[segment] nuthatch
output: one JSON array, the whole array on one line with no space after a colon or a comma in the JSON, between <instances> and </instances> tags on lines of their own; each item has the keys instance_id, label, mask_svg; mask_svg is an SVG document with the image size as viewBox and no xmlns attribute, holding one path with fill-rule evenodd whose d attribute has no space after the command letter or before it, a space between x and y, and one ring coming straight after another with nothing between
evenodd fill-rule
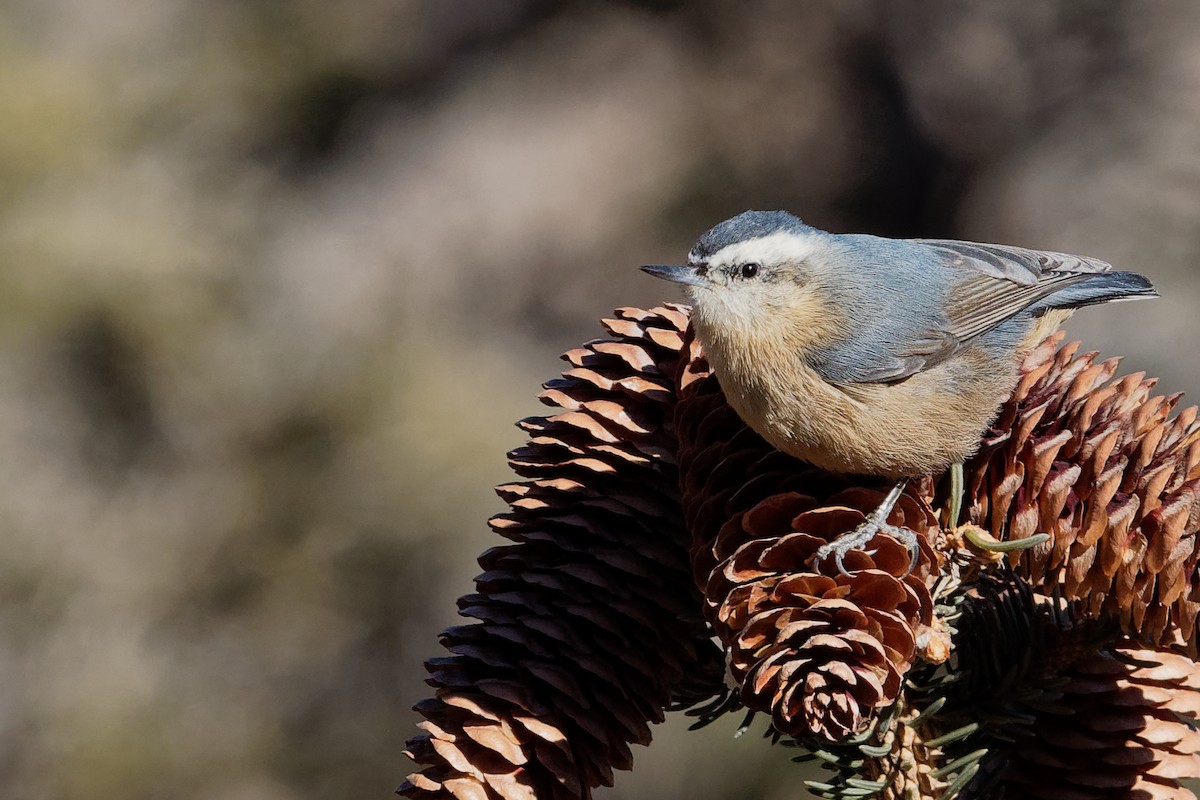
<instances>
[{"instance_id":1,"label":"nuthatch","mask_svg":"<svg viewBox=\"0 0 1200 800\"><path fill-rule=\"evenodd\" d=\"M752 429L777 449L830 471L885 477L899 481L882 505L856 530L821 548L819 559L834 553L840 570L845 553L868 542L881 528L905 541L916 559L914 535L885 523L908 478L939 472L968 458L1017 382L1019 364L1035 345L1080 306L1158 295L1142 274L1111 271L1111 265L1093 258L1012 247L947 240L896 240L861 234L831 234L811 227L785 211L747 211L712 228L695 243L684 266L643 266L645 272L685 286L693 302L693 326L729 403Z\"/></svg>"}]
</instances>

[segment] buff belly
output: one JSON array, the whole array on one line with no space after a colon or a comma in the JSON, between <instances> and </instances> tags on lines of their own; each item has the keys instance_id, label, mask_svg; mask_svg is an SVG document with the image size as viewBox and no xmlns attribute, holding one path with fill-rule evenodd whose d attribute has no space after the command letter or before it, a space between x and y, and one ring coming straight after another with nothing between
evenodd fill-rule
<instances>
[{"instance_id":1,"label":"buff belly","mask_svg":"<svg viewBox=\"0 0 1200 800\"><path fill-rule=\"evenodd\" d=\"M830 471L898 478L937 473L975 453L981 438L1018 380L1018 367L1026 354L1070 314L1058 309L1035 319L1013 320L1023 331L1010 328L1004 338L982 337L943 362L898 382L833 385L805 363L802 354L842 334L815 324L796 326L793 319L828 320L839 317L800 309L743 319L740 325L718 325L713 308L728 318L738 318L719 302L714 307L698 303L693 323L728 401L746 423L775 448Z\"/></svg>"},{"instance_id":2,"label":"buff belly","mask_svg":"<svg viewBox=\"0 0 1200 800\"><path fill-rule=\"evenodd\" d=\"M714 369L731 405L748 425L777 449L830 471L900 478L939 472L971 455L1004 399L1009 395L1017 380L1016 358L988 359L983 352L969 349L953 359L897 383L837 387L826 382L810 368L792 369L789 375L738 374L736 361L725 363L714 353Z\"/></svg>"}]
</instances>

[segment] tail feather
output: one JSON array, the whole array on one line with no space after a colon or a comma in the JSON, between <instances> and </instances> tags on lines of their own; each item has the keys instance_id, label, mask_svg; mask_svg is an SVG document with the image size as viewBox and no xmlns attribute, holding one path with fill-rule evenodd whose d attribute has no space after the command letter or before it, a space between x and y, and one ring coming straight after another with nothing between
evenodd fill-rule
<instances>
[{"instance_id":1,"label":"tail feather","mask_svg":"<svg viewBox=\"0 0 1200 800\"><path fill-rule=\"evenodd\" d=\"M1106 272L1096 274L1083 281L1068 286L1046 297L1033 306L1031 310L1035 312L1053 309L1071 309L1091 305L1119 301L1158 297L1158 293L1147 278L1135 272Z\"/></svg>"}]
</instances>

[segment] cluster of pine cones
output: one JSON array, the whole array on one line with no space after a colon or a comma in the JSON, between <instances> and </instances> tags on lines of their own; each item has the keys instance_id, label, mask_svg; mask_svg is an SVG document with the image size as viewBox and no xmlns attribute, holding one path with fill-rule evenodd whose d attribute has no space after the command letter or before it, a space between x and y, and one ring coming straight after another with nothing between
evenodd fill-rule
<instances>
[{"instance_id":1,"label":"cluster of pine cones","mask_svg":"<svg viewBox=\"0 0 1200 800\"><path fill-rule=\"evenodd\" d=\"M570 368L540 395L558 413L522 421L530 441L509 456L522 481L497 489L511 509L490 522L510 543L484 552L475 592L460 599L460 612L475 621L443 632L447 655L426 662L435 696L417 706L425 733L409 740L407 754L421 766L398 790L414 800L574 800L611 781L613 768L631 768L631 743L646 744L667 710L687 710L702 723L739 708L769 718L769 735L828 767L827 778L805 783L814 795L835 798L1185 798L1180 780L1200 777L1197 532L1200 527L1200 428L1195 407L1172 415L1179 398L1152 396L1153 382L1137 374L1114 380L1117 366L1053 337L1028 357L1019 385L966 468L962 492L945 476L912 483L888 519L919 534L921 553L913 570L905 546L883 535L845 558L849 576L812 557L822 544L859 524L890 488L882 483L827 474L774 450L743 424L727 403L688 327L688 308L622 309L603 323L610 336L566 353Z\"/></svg>"}]
</instances>

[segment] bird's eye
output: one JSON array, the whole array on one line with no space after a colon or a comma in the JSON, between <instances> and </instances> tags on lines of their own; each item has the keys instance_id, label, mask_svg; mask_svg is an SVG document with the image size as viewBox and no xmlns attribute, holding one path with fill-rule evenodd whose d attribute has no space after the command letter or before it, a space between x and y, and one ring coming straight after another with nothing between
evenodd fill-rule
<instances>
[{"instance_id":1,"label":"bird's eye","mask_svg":"<svg viewBox=\"0 0 1200 800\"><path fill-rule=\"evenodd\" d=\"M742 264L740 270L740 277L747 279L753 278L760 272L760 264L753 262Z\"/></svg>"}]
</instances>

